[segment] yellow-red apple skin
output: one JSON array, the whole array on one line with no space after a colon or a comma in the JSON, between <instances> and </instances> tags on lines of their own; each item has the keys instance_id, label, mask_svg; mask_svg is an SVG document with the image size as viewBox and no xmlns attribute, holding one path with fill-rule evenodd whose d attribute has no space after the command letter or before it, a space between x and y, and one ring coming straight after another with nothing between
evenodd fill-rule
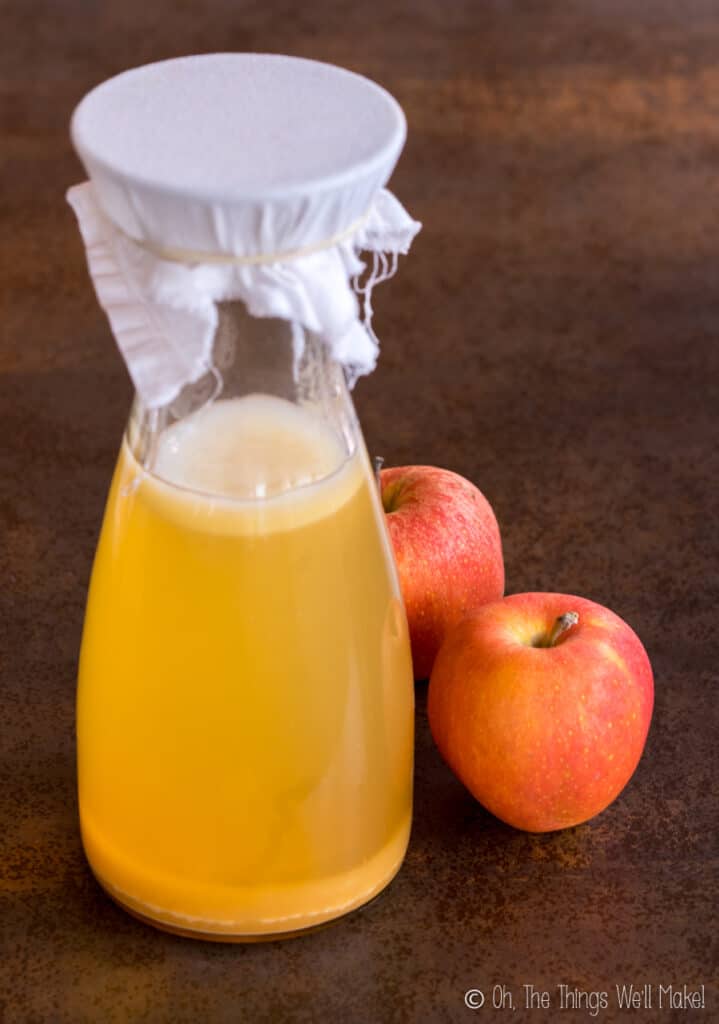
<instances>
[{"instance_id":1,"label":"yellow-red apple skin","mask_svg":"<svg viewBox=\"0 0 719 1024\"><path fill-rule=\"evenodd\" d=\"M454 472L436 467L412 465L388 468L380 472L383 504L394 509L386 513L386 522L392 543L409 625L415 679L428 679L437 653L448 630L470 611L485 603L497 600L504 592L504 567L500 534L496 518L489 502L474 484Z\"/></svg>"},{"instance_id":2,"label":"yellow-red apple skin","mask_svg":"<svg viewBox=\"0 0 719 1024\"><path fill-rule=\"evenodd\" d=\"M428 692L428 716L434 741L452 770L484 807L509 825L531 832L544 832L576 825L595 816L613 802L634 773L646 741L653 708L654 682L648 655L636 634L617 614L589 600L562 594L531 593L514 595L479 609L452 630L436 659ZM549 632L558 615L575 610L580 619L553 648L531 647L532 640Z\"/></svg>"}]
</instances>

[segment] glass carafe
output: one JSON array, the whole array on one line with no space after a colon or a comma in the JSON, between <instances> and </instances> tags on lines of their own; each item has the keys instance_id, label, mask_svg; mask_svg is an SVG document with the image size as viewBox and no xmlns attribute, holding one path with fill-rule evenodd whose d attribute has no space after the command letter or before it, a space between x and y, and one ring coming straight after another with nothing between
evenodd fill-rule
<instances>
[{"instance_id":1,"label":"glass carafe","mask_svg":"<svg viewBox=\"0 0 719 1024\"><path fill-rule=\"evenodd\" d=\"M81 654L78 699L78 761L81 827L86 854L99 883L126 909L164 928L212 938L265 939L314 927L367 903L392 879L403 859L410 831L413 746L413 686L407 626L377 487L341 368L332 361L324 344L294 323L249 317L241 303L222 305L212 373L184 390L170 406L148 411L136 397L112 483L92 576Z\"/></svg>"}]
</instances>

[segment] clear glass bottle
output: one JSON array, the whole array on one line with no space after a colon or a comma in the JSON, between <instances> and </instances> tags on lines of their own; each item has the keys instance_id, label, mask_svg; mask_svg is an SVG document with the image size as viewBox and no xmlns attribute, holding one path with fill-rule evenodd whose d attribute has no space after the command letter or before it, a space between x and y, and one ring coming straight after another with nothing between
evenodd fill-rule
<instances>
[{"instance_id":1,"label":"clear glass bottle","mask_svg":"<svg viewBox=\"0 0 719 1024\"><path fill-rule=\"evenodd\" d=\"M106 890L129 911L161 927L207 938L236 939L271 938L315 927L369 902L392 878L402 862L410 833L413 753L413 685L407 625L378 491L343 374L323 343L294 323L249 317L241 303L222 305L212 374L185 389L170 406L147 411L138 397L134 403L109 497L90 587L80 663L77 722L80 813L84 846L93 871Z\"/></svg>"},{"instance_id":2,"label":"clear glass bottle","mask_svg":"<svg viewBox=\"0 0 719 1024\"><path fill-rule=\"evenodd\" d=\"M419 227L385 188L405 140L406 124L397 102L373 82L334 66L272 54L203 54L131 69L95 87L72 115L72 139L90 179L67 193L79 222L93 283L137 390L112 484L91 580L80 661L77 712L79 804L83 842L92 869L105 889L129 911L164 928L213 939L265 939L316 927L370 901L399 870L410 832L413 751L413 683L407 624L377 488L344 377L371 370L377 352L371 321L371 286L389 275ZM371 253L363 286L356 281Z\"/></svg>"}]
</instances>

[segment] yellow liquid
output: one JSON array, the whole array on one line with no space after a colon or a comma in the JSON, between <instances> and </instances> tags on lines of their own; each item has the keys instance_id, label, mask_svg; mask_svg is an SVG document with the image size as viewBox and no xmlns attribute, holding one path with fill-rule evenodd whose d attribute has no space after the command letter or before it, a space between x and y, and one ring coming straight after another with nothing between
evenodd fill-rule
<instances>
[{"instance_id":1,"label":"yellow liquid","mask_svg":"<svg viewBox=\"0 0 719 1024\"><path fill-rule=\"evenodd\" d=\"M369 465L361 441L354 455L346 457L333 434L310 412L276 398L258 395L216 403L160 434L152 475L142 472L125 442L111 489L92 577L81 655L78 695L78 764L82 836L88 859L100 882L126 907L167 927L221 937L258 937L313 927L367 902L391 880L403 860L410 830L413 732L413 689L407 625Z\"/></svg>"}]
</instances>

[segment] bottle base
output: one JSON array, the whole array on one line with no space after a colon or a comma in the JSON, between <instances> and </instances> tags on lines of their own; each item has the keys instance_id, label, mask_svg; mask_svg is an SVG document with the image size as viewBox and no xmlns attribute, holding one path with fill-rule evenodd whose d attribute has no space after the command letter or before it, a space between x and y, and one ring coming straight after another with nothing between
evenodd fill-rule
<instances>
[{"instance_id":1,"label":"bottle base","mask_svg":"<svg viewBox=\"0 0 719 1024\"><path fill-rule=\"evenodd\" d=\"M148 925L164 933L183 938L215 943L236 944L261 944L298 938L327 929L347 919L369 910L382 899L399 871L400 864L394 874L375 895L370 897L367 901L322 922L287 931L249 934L236 934L206 931L176 924L147 915L134 907L120 897L93 872L93 876L100 887L116 906L144 925Z\"/></svg>"},{"instance_id":2,"label":"bottle base","mask_svg":"<svg viewBox=\"0 0 719 1024\"><path fill-rule=\"evenodd\" d=\"M410 816L380 851L347 873L293 887L271 886L214 889L205 887L189 891L154 873L148 873L135 863L129 871L127 860L109 854L108 845L100 843L86 818L83 822L83 841L90 868L99 885L115 903L138 920L171 934L217 942L261 942L296 937L316 931L373 903L392 881L402 865L408 844L411 821Z\"/></svg>"}]
</instances>

